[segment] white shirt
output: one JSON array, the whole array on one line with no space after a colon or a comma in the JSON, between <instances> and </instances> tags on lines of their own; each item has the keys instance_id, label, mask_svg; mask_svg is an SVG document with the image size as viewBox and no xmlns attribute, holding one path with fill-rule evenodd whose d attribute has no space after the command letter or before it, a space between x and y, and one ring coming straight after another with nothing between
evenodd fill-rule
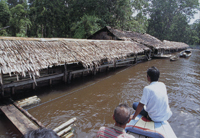
<instances>
[{"instance_id":1,"label":"white shirt","mask_svg":"<svg viewBox=\"0 0 200 138\"><path fill-rule=\"evenodd\" d=\"M166 87L164 83L155 81L157 82L151 82L151 84L147 86L143 89L143 94L141 99L140 102L141 103L145 105L144 108L148 113L148 114L153 121L158 122L165 121L169 119L171 117L172 113L169 106L168 101L168 99Z\"/></svg>"}]
</instances>

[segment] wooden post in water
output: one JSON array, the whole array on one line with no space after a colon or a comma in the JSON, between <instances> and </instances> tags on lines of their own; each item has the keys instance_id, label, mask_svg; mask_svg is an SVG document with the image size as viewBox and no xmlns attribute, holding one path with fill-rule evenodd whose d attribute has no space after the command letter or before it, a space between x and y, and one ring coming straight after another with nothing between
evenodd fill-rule
<instances>
[{"instance_id":1,"label":"wooden post in water","mask_svg":"<svg viewBox=\"0 0 200 138\"><path fill-rule=\"evenodd\" d=\"M32 83L33 90L35 90L36 85L34 84L36 83Z\"/></svg>"},{"instance_id":2,"label":"wooden post in water","mask_svg":"<svg viewBox=\"0 0 200 138\"><path fill-rule=\"evenodd\" d=\"M96 67L94 63L93 64L92 74L95 75L96 75Z\"/></svg>"},{"instance_id":3,"label":"wooden post in water","mask_svg":"<svg viewBox=\"0 0 200 138\"><path fill-rule=\"evenodd\" d=\"M49 79L49 85L52 86L52 79Z\"/></svg>"},{"instance_id":4,"label":"wooden post in water","mask_svg":"<svg viewBox=\"0 0 200 138\"><path fill-rule=\"evenodd\" d=\"M114 59L113 62L114 69L116 69L116 59Z\"/></svg>"},{"instance_id":5,"label":"wooden post in water","mask_svg":"<svg viewBox=\"0 0 200 138\"><path fill-rule=\"evenodd\" d=\"M135 62L136 64L137 62L137 55L136 53Z\"/></svg>"},{"instance_id":6,"label":"wooden post in water","mask_svg":"<svg viewBox=\"0 0 200 138\"><path fill-rule=\"evenodd\" d=\"M73 73L69 72L68 79L68 83L71 83L71 80L72 74Z\"/></svg>"},{"instance_id":7,"label":"wooden post in water","mask_svg":"<svg viewBox=\"0 0 200 138\"><path fill-rule=\"evenodd\" d=\"M12 95L14 95L15 94L14 87L12 87Z\"/></svg>"},{"instance_id":8,"label":"wooden post in water","mask_svg":"<svg viewBox=\"0 0 200 138\"><path fill-rule=\"evenodd\" d=\"M67 81L68 74L67 71L67 66L65 62L64 67L64 75L63 79L66 84Z\"/></svg>"},{"instance_id":9,"label":"wooden post in water","mask_svg":"<svg viewBox=\"0 0 200 138\"><path fill-rule=\"evenodd\" d=\"M4 82L2 69L1 71L1 95L4 96Z\"/></svg>"}]
</instances>

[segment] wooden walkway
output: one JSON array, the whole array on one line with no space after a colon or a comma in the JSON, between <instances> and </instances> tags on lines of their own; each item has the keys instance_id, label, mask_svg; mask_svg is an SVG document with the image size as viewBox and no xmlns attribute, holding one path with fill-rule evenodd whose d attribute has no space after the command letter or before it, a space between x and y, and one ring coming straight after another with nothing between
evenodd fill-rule
<instances>
[{"instance_id":1,"label":"wooden walkway","mask_svg":"<svg viewBox=\"0 0 200 138\"><path fill-rule=\"evenodd\" d=\"M5 106L1 106L0 108L1 110L15 126L21 133L21 134L25 134L26 133L30 130L31 130L35 129L33 130L39 129L39 126L34 123L26 116L18 109L12 104Z\"/></svg>"}]
</instances>

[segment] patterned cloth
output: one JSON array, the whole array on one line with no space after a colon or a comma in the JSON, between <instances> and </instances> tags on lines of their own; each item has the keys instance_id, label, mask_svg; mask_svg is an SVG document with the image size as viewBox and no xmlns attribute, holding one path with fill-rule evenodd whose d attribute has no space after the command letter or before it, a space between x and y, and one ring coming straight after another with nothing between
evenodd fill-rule
<instances>
[{"instance_id":1,"label":"patterned cloth","mask_svg":"<svg viewBox=\"0 0 200 138\"><path fill-rule=\"evenodd\" d=\"M127 134L123 128L115 126L111 127L101 127L98 132L96 137L99 138L135 138L135 137L129 134Z\"/></svg>"}]
</instances>

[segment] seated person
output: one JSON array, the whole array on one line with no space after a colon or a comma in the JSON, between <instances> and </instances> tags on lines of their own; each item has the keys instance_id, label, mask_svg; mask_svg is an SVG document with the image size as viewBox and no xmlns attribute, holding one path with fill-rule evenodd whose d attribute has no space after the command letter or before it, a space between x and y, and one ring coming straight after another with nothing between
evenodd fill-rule
<instances>
[{"instance_id":1,"label":"seated person","mask_svg":"<svg viewBox=\"0 0 200 138\"><path fill-rule=\"evenodd\" d=\"M133 138L135 137L131 135L126 133L125 130L126 125L130 120L130 111L129 107L125 104L121 104L119 105L115 108L113 116L113 120L115 120L115 125L112 127L101 127L98 132L96 137L99 138Z\"/></svg>"},{"instance_id":2,"label":"seated person","mask_svg":"<svg viewBox=\"0 0 200 138\"><path fill-rule=\"evenodd\" d=\"M155 67L153 66L147 70L147 79L150 83L150 85L146 86L145 87L143 90L143 94L141 99L140 102L137 102L133 103L133 109L137 110L136 111L134 115L131 115L131 119L135 119L135 118L139 113L150 120L152 120L155 122L160 122L168 120L171 116L172 114L171 110L169 106L168 99L167 91L166 87L164 83L158 81L160 74L159 70Z\"/></svg>"}]
</instances>

